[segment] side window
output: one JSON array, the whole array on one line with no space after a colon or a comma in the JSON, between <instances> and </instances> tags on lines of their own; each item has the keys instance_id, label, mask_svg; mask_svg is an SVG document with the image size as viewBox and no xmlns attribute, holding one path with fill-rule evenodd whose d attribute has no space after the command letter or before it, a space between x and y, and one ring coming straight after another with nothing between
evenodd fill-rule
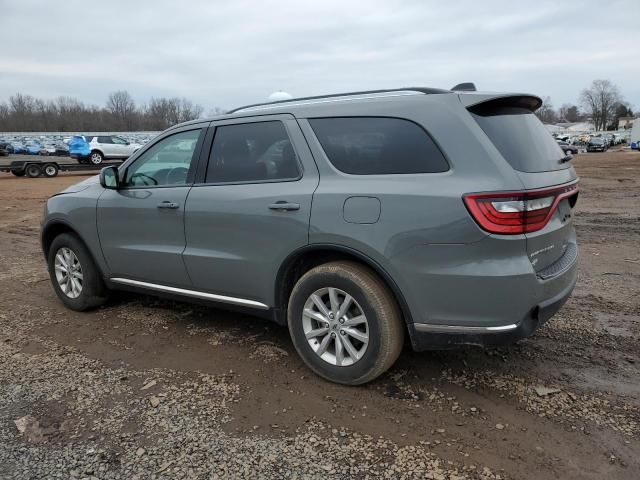
<instances>
[{"instance_id":1,"label":"side window","mask_svg":"<svg viewBox=\"0 0 640 480\"><path fill-rule=\"evenodd\" d=\"M114 143L111 138L112 137L106 136L98 136L97 139L98 143L105 144L110 144Z\"/></svg>"},{"instance_id":2,"label":"side window","mask_svg":"<svg viewBox=\"0 0 640 480\"><path fill-rule=\"evenodd\" d=\"M442 152L423 128L410 121L397 118L367 117L337 117L310 119L308 120L326 155L335 168L345 173L360 175L385 174L408 174L444 172L450 168Z\"/></svg>"},{"instance_id":3,"label":"side window","mask_svg":"<svg viewBox=\"0 0 640 480\"><path fill-rule=\"evenodd\" d=\"M244 124L217 126L210 156L206 177L206 183L237 182L249 182L297 179L300 174L296 154L291 141L282 122L277 120Z\"/></svg>"},{"instance_id":4,"label":"side window","mask_svg":"<svg viewBox=\"0 0 640 480\"><path fill-rule=\"evenodd\" d=\"M127 145L127 142L123 139L119 137L108 137L110 138L112 143L120 145Z\"/></svg>"},{"instance_id":5,"label":"side window","mask_svg":"<svg viewBox=\"0 0 640 480\"><path fill-rule=\"evenodd\" d=\"M192 163L196 146L201 130L197 129L178 133L160 140L146 151L131 165L127 169L125 181L125 186L133 187L146 186L186 185L187 176Z\"/></svg>"}]
</instances>

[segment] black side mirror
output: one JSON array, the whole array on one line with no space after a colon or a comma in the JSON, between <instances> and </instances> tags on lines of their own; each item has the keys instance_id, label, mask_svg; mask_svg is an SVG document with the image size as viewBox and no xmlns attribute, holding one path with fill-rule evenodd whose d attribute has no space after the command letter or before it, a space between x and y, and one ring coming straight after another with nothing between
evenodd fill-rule
<instances>
[{"instance_id":1,"label":"black side mirror","mask_svg":"<svg viewBox=\"0 0 640 480\"><path fill-rule=\"evenodd\" d=\"M120 187L118 167L114 166L108 166L101 169L99 177L101 186L106 189L111 189L116 190Z\"/></svg>"}]
</instances>

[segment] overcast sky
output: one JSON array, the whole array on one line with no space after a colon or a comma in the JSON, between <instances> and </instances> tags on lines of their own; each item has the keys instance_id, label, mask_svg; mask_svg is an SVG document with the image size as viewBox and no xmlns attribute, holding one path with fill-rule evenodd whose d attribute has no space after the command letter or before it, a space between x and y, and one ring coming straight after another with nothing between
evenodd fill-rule
<instances>
[{"instance_id":1,"label":"overcast sky","mask_svg":"<svg viewBox=\"0 0 640 480\"><path fill-rule=\"evenodd\" d=\"M579 91L596 78L607 78L617 84L627 101L640 111L640 0L599 1L516 1L362 1L338 0L256 1L69 0L61 1L0 0L0 101L17 92L48 98L69 95L89 103L104 104L109 91L126 88L139 103L153 96L184 96L205 106L205 111L215 106L225 108L263 101L271 92L282 89L296 96L404 86L427 86L449 88L458 82L474 81L480 90L524 91L550 97L555 106L578 100Z\"/></svg>"}]
</instances>

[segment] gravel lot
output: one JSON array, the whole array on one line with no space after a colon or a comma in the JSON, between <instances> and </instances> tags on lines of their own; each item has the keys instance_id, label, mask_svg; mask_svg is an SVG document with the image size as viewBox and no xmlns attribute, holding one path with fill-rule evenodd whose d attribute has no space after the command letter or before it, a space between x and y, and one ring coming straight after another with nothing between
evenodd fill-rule
<instances>
[{"instance_id":1,"label":"gravel lot","mask_svg":"<svg viewBox=\"0 0 640 480\"><path fill-rule=\"evenodd\" d=\"M180 479L185 478L319 478L545 479L549 478L638 479L640 470L640 153L611 152L603 154L579 154L573 162L582 180L576 218L581 254L579 281L573 296L561 312L532 338L505 349L414 353L407 347L395 367L372 384L357 389L328 384L308 371L295 354L286 330L256 318L220 310L118 293L105 308L82 314L65 310L51 289L39 246L38 233L43 201L51 194L86 177L65 174L53 179L31 179L0 175L0 478Z\"/></svg>"}]
</instances>

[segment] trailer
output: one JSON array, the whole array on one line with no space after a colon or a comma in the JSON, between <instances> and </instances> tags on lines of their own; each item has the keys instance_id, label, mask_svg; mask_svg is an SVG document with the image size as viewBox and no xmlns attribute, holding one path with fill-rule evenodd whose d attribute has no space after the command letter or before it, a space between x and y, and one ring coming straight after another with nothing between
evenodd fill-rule
<instances>
[{"instance_id":1,"label":"trailer","mask_svg":"<svg viewBox=\"0 0 640 480\"><path fill-rule=\"evenodd\" d=\"M62 162L49 160L31 159L26 160L17 160L13 161L8 165L0 165L0 172L8 172L18 177L26 176L32 178L36 178L41 176L48 177L56 177L60 171L92 171L100 170L107 166L120 165L123 161L103 162L97 165Z\"/></svg>"}]
</instances>

